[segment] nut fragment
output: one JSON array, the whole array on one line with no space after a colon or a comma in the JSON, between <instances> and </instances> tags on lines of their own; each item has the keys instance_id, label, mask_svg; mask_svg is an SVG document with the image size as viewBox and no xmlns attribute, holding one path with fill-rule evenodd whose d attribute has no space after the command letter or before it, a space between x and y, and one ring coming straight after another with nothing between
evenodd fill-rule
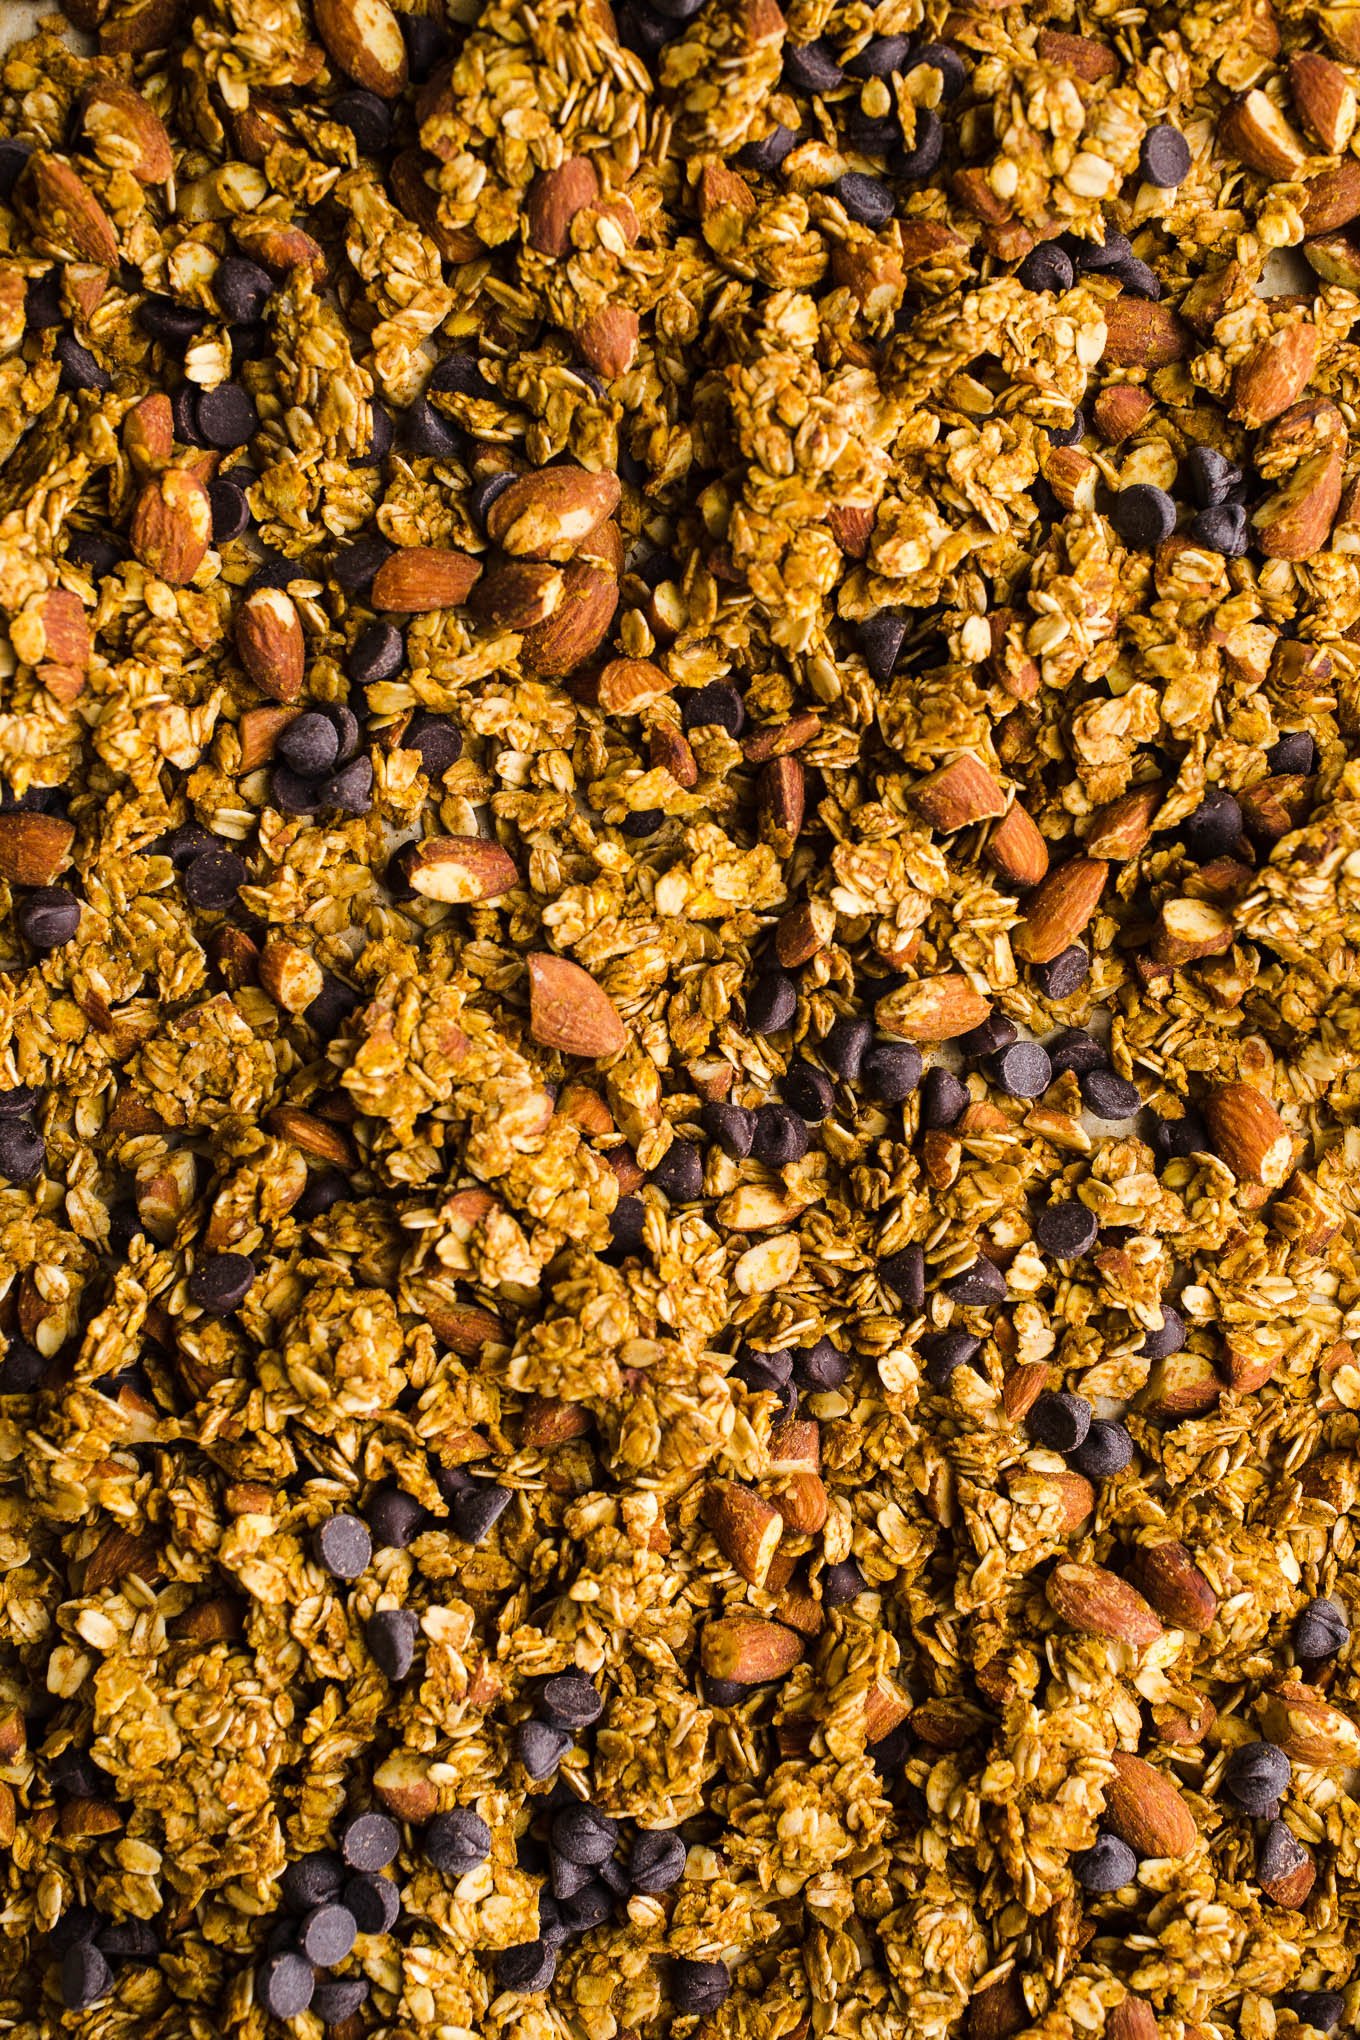
<instances>
[{"instance_id":1,"label":"nut fragment","mask_svg":"<svg viewBox=\"0 0 1360 2040\"><path fill-rule=\"evenodd\" d=\"M520 880L513 856L498 843L489 842L485 836L426 836L422 842L412 844L402 861L407 884L425 900L442 900L446 906L467 907L480 900L496 900Z\"/></svg>"},{"instance_id":2,"label":"nut fragment","mask_svg":"<svg viewBox=\"0 0 1360 2040\"><path fill-rule=\"evenodd\" d=\"M617 1053L627 1044L627 1032L610 998L585 971L565 957L541 952L529 957L532 1035L539 1045L594 1059Z\"/></svg>"},{"instance_id":3,"label":"nut fragment","mask_svg":"<svg viewBox=\"0 0 1360 2040\"><path fill-rule=\"evenodd\" d=\"M1274 1106L1255 1088L1239 1081L1216 1086L1206 1101L1205 1113L1215 1151L1240 1180L1278 1189L1293 1168L1294 1142Z\"/></svg>"},{"instance_id":4,"label":"nut fragment","mask_svg":"<svg viewBox=\"0 0 1360 2040\"><path fill-rule=\"evenodd\" d=\"M1071 945L1084 930L1098 906L1109 870L1104 860L1077 856L1051 871L1027 901L1023 924L1015 933L1012 946L1019 957L1032 964L1047 963Z\"/></svg>"},{"instance_id":5,"label":"nut fragment","mask_svg":"<svg viewBox=\"0 0 1360 2040\"><path fill-rule=\"evenodd\" d=\"M1143 1596L1116 1575L1100 1566L1063 1560L1052 1569L1047 1585L1047 1598L1054 1612L1073 1628L1092 1636L1106 1637L1141 1649L1163 1635L1162 1624Z\"/></svg>"}]
</instances>

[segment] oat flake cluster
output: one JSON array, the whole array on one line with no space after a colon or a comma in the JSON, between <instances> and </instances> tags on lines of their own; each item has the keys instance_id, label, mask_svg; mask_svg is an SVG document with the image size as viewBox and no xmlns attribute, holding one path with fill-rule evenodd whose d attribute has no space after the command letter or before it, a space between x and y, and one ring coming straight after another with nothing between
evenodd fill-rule
<instances>
[{"instance_id":1,"label":"oat flake cluster","mask_svg":"<svg viewBox=\"0 0 1360 2040\"><path fill-rule=\"evenodd\" d=\"M1360 2008L1360 1679L1355 1666L1360 975L1359 7L1290 0L1035 0L487 0L69 0L0 66L0 2027L22 2039L579 2040L1284 2040L1351 2027Z\"/></svg>"}]
</instances>

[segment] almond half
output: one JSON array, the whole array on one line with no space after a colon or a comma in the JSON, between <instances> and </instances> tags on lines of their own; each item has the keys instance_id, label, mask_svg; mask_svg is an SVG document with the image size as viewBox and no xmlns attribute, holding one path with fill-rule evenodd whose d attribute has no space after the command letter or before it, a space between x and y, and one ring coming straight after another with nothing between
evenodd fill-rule
<instances>
[{"instance_id":1,"label":"almond half","mask_svg":"<svg viewBox=\"0 0 1360 2040\"><path fill-rule=\"evenodd\" d=\"M407 882L420 896L447 904L468 905L500 897L517 883L519 874L511 854L499 844L478 836L431 837L411 846L402 859Z\"/></svg>"},{"instance_id":2,"label":"almond half","mask_svg":"<svg viewBox=\"0 0 1360 2040\"><path fill-rule=\"evenodd\" d=\"M533 1039L542 1046L593 1059L616 1054L624 1048L628 1039L627 1031L608 995L582 968L566 958L545 952L529 956L531 1008L530 1027Z\"/></svg>"},{"instance_id":3,"label":"almond half","mask_svg":"<svg viewBox=\"0 0 1360 2040\"><path fill-rule=\"evenodd\" d=\"M1006 794L993 774L971 753L963 753L951 763L909 789L906 796L908 803L932 828L944 833L951 833L982 820L1002 815L1006 806Z\"/></svg>"},{"instance_id":4,"label":"almond half","mask_svg":"<svg viewBox=\"0 0 1360 2040\"><path fill-rule=\"evenodd\" d=\"M1217 1087L1206 1101L1205 1114L1214 1149L1240 1182L1256 1183L1272 1189L1279 1188L1293 1168L1293 1140L1275 1107L1261 1092L1246 1083L1232 1082Z\"/></svg>"}]
</instances>

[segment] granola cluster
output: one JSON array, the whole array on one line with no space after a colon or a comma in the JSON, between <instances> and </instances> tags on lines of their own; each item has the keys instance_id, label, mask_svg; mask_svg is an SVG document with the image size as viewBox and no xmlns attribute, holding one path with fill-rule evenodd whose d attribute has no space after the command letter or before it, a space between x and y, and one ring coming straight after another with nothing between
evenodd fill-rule
<instances>
[{"instance_id":1,"label":"granola cluster","mask_svg":"<svg viewBox=\"0 0 1360 2040\"><path fill-rule=\"evenodd\" d=\"M0 2016L17 2038L755 2040L1289 2040L1360 2016L1360 1561L1360 457L1350 438L1360 394L1360 9L1296 0L1197 0L1145 10L1066 0L144 0L71 0L0 59Z\"/></svg>"}]
</instances>

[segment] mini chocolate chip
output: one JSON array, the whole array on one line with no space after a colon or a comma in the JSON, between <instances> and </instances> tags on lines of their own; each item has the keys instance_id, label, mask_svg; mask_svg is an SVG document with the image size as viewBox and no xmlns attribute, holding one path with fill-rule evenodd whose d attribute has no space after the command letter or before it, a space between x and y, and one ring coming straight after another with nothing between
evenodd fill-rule
<instances>
[{"instance_id":1,"label":"mini chocolate chip","mask_svg":"<svg viewBox=\"0 0 1360 2040\"><path fill-rule=\"evenodd\" d=\"M1067 1028L1046 1044L1052 1069L1056 1075L1069 1071L1079 1076L1086 1071L1105 1067L1107 1062L1106 1052L1099 1042L1087 1031L1075 1028Z\"/></svg>"},{"instance_id":2,"label":"mini chocolate chip","mask_svg":"<svg viewBox=\"0 0 1360 2040\"><path fill-rule=\"evenodd\" d=\"M425 1831L422 1844L427 1861L444 1876L459 1878L484 1863L491 1853L492 1835L489 1826L473 1809L460 1807L435 1816Z\"/></svg>"},{"instance_id":3,"label":"mini chocolate chip","mask_svg":"<svg viewBox=\"0 0 1360 2040\"><path fill-rule=\"evenodd\" d=\"M940 1065L933 1065L925 1071L921 1084L920 1125L923 1130L944 1130L954 1125L969 1103L969 1094L963 1083L951 1072Z\"/></svg>"},{"instance_id":4,"label":"mini chocolate chip","mask_svg":"<svg viewBox=\"0 0 1360 2040\"><path fill-rule=\"evenodd\" d=\"M1027 1430L1036 1443L1064 1454L1076 1451L1084 1442L1090 1430L1092 1415L1090 1403L1079 1395L1068 1391L1046 1392L1039 1396L1026 1418Z\"/></svg>"},{"instance_id":5,"label":"mini chocolate chip","mask_svg":"<svg viewBox=\"0 0 1360 2040\"><path fill-rule=\"evenodd\" d=\"M851 1371L850 1361L835 1346L829 1337L822 1335L811 1348L794 1350L793 1357L794 1377L799 1387L807 1392L831 1391L841 1386Z\"/></svg>"},{"instance_id":6,"label":"mini chocolate chip","mask_svg":"<svg viewBox=\"0 0 1360 2040\"><path fill-rule=\"evenodd\" d=\"M15 1186L22 1186L34 1181L42 1175L46 1157L45 1144L42 1137L32 1125L21 1119L8 1118L0 1121L0 1180Z\"/></svg>"},{"instance_id":7,"label":"mini chocolate chip","mask_svg":"<svg viewBox=\"0 0 1360 2040\"><path fill-rule=\"evenodd\" d=\"M1048 1054L1041 1044L1032 1040L1019 1040L999 1052L992 1060L992 1071L998 1084L1007 1095L1021 1099L1032 1099L1042 1096L1051 1083L1053 1074Z\"/></svg>"},{"instance_id":8,"label":"mini chocolate chip","mask_svg":"<svg viewBox=\"0 0 1360 2040\"><path fill-rule=\"evenodd\" d=\"M234 1252L207 1255L197 1263L187 1283L190 1300L206 1313L216 1316L231 1315L244 1301L256 1277L255 1264L249 1256Z\"/></svg>"},{"instance_id":9,"label":"mini chocolate chip","mask_svg":"<svg viewBox=\"0 0 1360 2040\"><path fill-rule=\"evenodd\" d=\"M1054 1001L1069 997L1080 988L1089 975L1089 955L1080 944L1071 944L1046 963L1035 966L1033 973L1036 987L1041 996Z\"/></svg>"},{"instance_id":10,"label":"mini chocolate chip","mask_svg":"<svg viewBox=\"0 0 1360 2040\"><path fill-rule=\"evenodd\" d=\"M838 199L851 220L875 230L883 228L894 216L895 200L892 191L877 179L858 172L847 172L831 186L832 195Z\"/></svg>"},{"instance_id":11,"label":"mini chocolate chip","mask_svg":"<svg viewBox=\"0 0 1360 2040\"><path fill-rule=\"evenodd\" d=\"M992 1305L1004 1301L1007 1291L1006 1277L988 1257L979 1255L970 1266L944 1285L944 1293L953 1301L964 1306Z\"/></svg>"},{"instance_id":12,"label":"mini chocolate chip","mask_svg":"<svg viewBox=\"0 0 1360 2040\"><path fill-rule=\"evenodd\" d=\"M1351 1635L1347 1613L1335 1599L1320 1597L1310 1601L1301 1609L1295 1619L1292 1632L1295 1651L1301 1658L1322 1659L1333 1657L1345 1647Z\"/></svg>"},{"instance_id":13,"label":"mini chocolate chip","mask_svg":"<svg viewBox=\"0 0 1360 2040\"><path fill-rule=\"evenodd\" d=\"M279 734L275 747L275 756L304 779L316 778L330 771L336 761L339 749L338 735L330 717L318 710L307 710L296 716Z\"/></svg>"},{"instance_id":14,"label":"mini chocolate chip","mask_svg":"<svg viewBox=\"0 0 1360 2040\"><path fill-rule=\"evenodd\" d=\"M697 1146L682 1140L673 1140L670 1147L650 1172L649 1180L673 1203L692 1203L703 1196L703 1163L701 1150Z\"/></svg>"},{"instance_id":15,"label":"mini chocolate chip","mask_svg":"<svg viewBox=\"0 0 1360 2040\"><path fill-rule=\"evenodd\" d=\"M259 429L259 416L253 399L241 384L230 381L200 392L195 411L196 427L208 445L226 450L245 446Z\"/></svg>"},{"instance_id":16,"label":"mini chocolate chip","mask_svg":"<svg viewBox=\"0 0 1360 2040\"><path fill-rule=\"evenodd\" d=\"M684 1875L687 1859L687 1849L682 1837L673 1830L638 1829L633 1836L628 1859L628 1880L633 1890L643 1893L656 1894L672 1889Z\"/></svg>"},{"instance_id":17,"label":"mini chocolate chip","mask_svg":"<svg viewBox=\"0 0 1360 2040\"><path fill-rule=\"evenodd\" d=\"M545 1682L539 1701L544 1717L558 1726L578 1732L590 1727L599 1719L603 1709L603 1702L592 1680L584 1672L574 1671L554 1675Z\"/></svg>"},{"instance_id":18,"label":"mini chocolate chip","mask_svg":"<svg viewBox=\"0 0 1360 2040\"><path fill-rule=\"evenodd\" d=\"M1187 852L1196 862L1206 863L1234 851L1243 832L1242 812L1239 802L1227 788L1215 785L1207 788L1203 799L1182 824L1181 833Z\"/></svg>"},{"instance_id":19,"label":"mini chocolate chip","mask_svg":"<svg viewBox=\"0 0 1360 2040\"><path fill-rule=\"evenodd\" d=\"M1075 272L1073 260L1058 240L1051 240L1037 244L1020 264L1017 274L1023 287L1032 292L1065 292L1073 286Z\"/></svg>"},{"instance_id":20,"label":"mini chocolate chip","mask_svg":"<svg viewBox=\"0 0 1360 2040\"><path fill-rule=\"evenodd\" d=\"M1092 1895L1109 1894L1123 1889L1135 1880L1137 1868L1137 1857L1127 1843L1110 1833L1102 1832L1091 1847L1074 1853L1069 1860L1071 1870L1081 1888Z\"/></svg>"},{"instance_id":21,"label":"mini chocolate chip","mask_svg":"<svg viewBox=\"0 0 1360 2040\"><path fill-rule=\"evenodd\" d=\"M415 1611L407 1609L379 1609L370 1616L365 1626L365 1639L371 1654L381 1670L390 1681L399 1682L407 1677L414 1663L415 1641L419 1628L419 1619Z\"/></svg>"},{"instance_id":22,"label":"mini chocolate chip","mask_svg":"<svg viewBox=\"0 0 1360 2040\"><path fill-rule=\"evenodd\" d=\"M346 1512L338 1512L327 1519L316 1529L314 1541L319 1562L333 1578L350 1580L360 1577L369 1565L372 1555L372 1540L367 1524L359 1516Z\"/></svg>"},{"instance_id":23,"label":"mini chocolate chip","mask_svg":"<svg viewBox=\"0 0 1360 2040\"><path fill-rule=\"evenodd\" d=\"M1098 1067L1079 1074L1079 1084L1083 1103L1095 1117L1106 1120L1122 1120L1132 1117L1141 1107L1141 1098L1136 1086L1107 1068Z\"/></svg>"},{"instance_id":24,"label":"mini chocolate chip","mask_svg":"<svg viewBox=\"0 0 1360 2040\"><path fill-rule=\"evenodd\" d=\"M1189 144L1179 130L1169 124L1161 124L1147 130L1140 145L1139 158L1139 171L1144 182L1160 188L1175 188L1183 182L1190 170L1191 154Z\"/></svg>"},{"instance_id":25,"label":"mini chocolate chip","mask_svg":"<svg viewBox=\"0 0 1360 2040\"><path fill-rule=\"evenodd\" d=\"M824 93L835 90L843 81L844 74L827 40L819 39L805 45L785 43L783 54L783 78L787 84L810 93Z\"/></svg>"},{"instance_id":26,"label":"mini chocolate chip","mask_svg":"<svg viewBox=\"0 0 1360 2040\"><path fill-rule=\"evenodd\" d=\"M723 2003L731 1989L730 1973L725 1962L676 1958L672 1966L671 1995L676 2011L683 2014L709 2015Z\"/></svg>"},{"instance_id":27,"label":"mini chocolate chip","mask_svg":"<svg viewBox=\"0 0 1360 2040\"><path fill-rule=\"evenodd\" d=\"M1116 1420L1095 1418L1091 1422L1086 1438L1072 1456L1072 1465L1092 1482L1112 1477L1130 1464L1133 1454L1133 1442L1126 1428Z\"/></svg>"},{"instance_id":28,"label":"mini chocolate chip","mask_svg":"<svg viewBox=\"0 0 1360 2040\"><path fill-rule=\"evenodd\" d=\"M571 1746L573 1738L567 1731L545 1721L531 1719L519 1724L514 1733L515 1753L531 1779L541 1782L555 1772L562 1757Z\"/></svg>"},{"instance_id":29,"label":"mini chocolate chip","mask_svg":"<svg viewBox=\"0 0 1360 2040\"><path fill-rule=\"evenodd\" d=\"M923 1308L926 1294L925 1284L924 1251L920 1243L912 1243L880 1259L877 1268L879 1279L896 1292L905 1310L914 1314Z\"/></svg>"},{"instance_id":30,"label":"mini chocolate chip","mask_svg":"<svg viewBox=\"0 0 1360 2040\"><path fill-rule=\"evenodd\" d=\"M1076 1259L1090 1252L1099 1237L1098 1223L1093 1213L1077 1200L1048 1205L1036 1215L1033 1228L1036 1241L1045 1252L1059 1259Z\"/></svg>"},{"instance_id":31,"label":"mini chocolate chip","mask_svg":"<svg viewBox=\"0 0 1360 2040\"><path fill-rule=\"evenodd\" d=\"M861 1079L870 1096L884 1104L894 1105L902 1103L916 1091L921 1080L923 1064L921 1051L912 1043L885 1041L872 1045L863 1056Z\"/></svg>"},{"instance_id":32,"label":"mini chocolate chip","mask_svg":"<svg viewBox=\"0 0 1360 2040\"><path fill-rule=\"evenodd\" d=\"M354 1918L360 1932L373 1935L388 1933L400 1917L400 1892L394 1879L376 1873L360 1872L345 1881L342 1895L344 1903Z\"/></svg>"},{"instance_id":33,"label":"mini chocolate chip","mask_svg":"<svg viewBox=\"0 0 1360 2040\"><path fill-rule=\"evenodd\" d=\"M467 1543L476 1546L483 1544L512 1500L512 1491L487 1482L480 1482L467 1488L456 1496L450 1510L451 1524L455 1535Z\"/></svg>"},{"instance_id":34,"label":"mini chocolate chip","mask_svg":"<svg viewBox=\"0 0 1360 2040\"><path fill-rule=\"evenodd\" d=\"M343 1904L333 1902L320 1905L307 1914L299 1924L297 1940L300 1951L316 1966L326 1968L335 1966L349 1955L356 1937L356 1923L354 1917Z\"/></svg>"},{"instance_id":35,"label":"mini chocolate chip","mask_svg":"<svg viewBox=\"0 0 1360 2040\"><path fill-rule=\"evenodd\" d=\"M344 1881L344 1866L338 1852L319 1849L287 1864L280 1881L280 1887L285 1903L296 1912L303 1913L338 1896Z\"/></svg>"},{"instance_id":36,"label":"mini chocolate chip","mask_svg":"<svg viewBox=\"0 0 1360 2040\"><path fill-rule=\"evenodd\" d=\"M797 987L793 978L781 970L772 970L757 978L746 995L746 1025L752 1035L765 1036L784 1031L790 1026L797 1009Z\"/></svg>"},{"instance_id":37,"label":"mini chocolate chip","mask_svg":"<svg viewBox=\"0 0 1360 2040\"><path fill-rule=\"evenodd\" d=\"M891 678L909 628L910 614L905 607L891 606L880 609L857 624L856 631L860 651L872 679L880 685L886 685Z\"/></svg>"},{"instance_id":38,"label":"mini chocolate chip","mask_svg":"<svg viewBox=\"0 0 1360 2040\"><path fill-rule=\"evenodd\" d=\"M300 2016L311 2005L315 1984L313 1966L301 1953L281 1951L266 1957L256 1972L256 1994L262 2006L272 2017L286 2021Z\"/></svg>"},{"instance_id":39,"label":"mini chocolate chip","mask_svg":"<svg viewBox=\"0 0 1360 2040\"><path fill-rule=\"evenodd\" d=\"M36 950L48 952L63 946L77 934L81 919L81 902L67 889L60 886L46 886L35 889L20 899L15 910L16 924L21 935Z\"/></svg>"},{"instance_id":40,"label":"mini chocolate chip","mask_svg":"<svg viewBox=\"0 0 1360 2040\"><path fill-rule=\"evenodd\" d=\"M1114 498L1110 512L1110 521L1117 533L1128 545L1140 549L1155 549L1175 530L1176 512L1174 501L1165 491L1150 483L1133 483L1119 491Z\"/></svg>"},{"instance_id":41,"label":"mini chocolate chip","mask_svg":"<svg viewBox=\"0 0 1360 2040\"><path fill-rule=\"evenodd\" d=\"M763 177L772 177L786 157L791 155L798 144L798 138L793 130L776 121L769 133L756 142L748 142L741 153L740 160L748 170L753 170Z\"/></svg>"},{"instance_id":42,"label":"mini chocolate chip","mask_svg":"<svg viewBox=\"0 0 1360 2040\"><path fill-rule=\"evenodd\" d=\"M1186 1327L1180 1314L1172 1305L1163 1303L1162 1308L1163 1322L1161 1328L1147 1332L1138 1350L1141 1355L1150 1359L1161 1359L1183 1349L1187 1338Z\"/></svg>"},{"instance_id":43,"label":"mini chocolate chip","mask_svg":"<svg viewBox=\"0 0 1360 2040\"><path fill-rule=\"evenodd\" d=\"M378 155L389 145L392 133L392 114L386 102L376 94L362 89L343 93L328 107L329 117L349 128L361 155Z\"/></svg>"},{"instance_id":44,"label":"mini chocolate chip","mask_svg":"<svg viewBox=\"0 0 1360 2040\"><path fill-rule=\"evenodd\" d=\"M183 887L185 898L193 906L204 911L224 911L234 904L249 875L245 860L236 852L222 846L214 846L195 857L184 872Z\"/></svg>"},{"instance_id":45,"label":"mini chocolate chip","mask_svg":"<svg viewBox=\"0 0 1360 2040\"><path fill-rule=\"evenodd\" d=\"M836 1018L821 1044L821 1055L828 1068L837 1076L852 1083L859 1078L865 1054L873 1042L873 1027L869 1019L859 1016L849 1015Z\"/></svg>"},{"instance_id":46,"label":"mini chocolate chip","mask_svg":"<svg viewBox=\"0 0 1360 2040\"><path fill-rule=\"evenodd\" d=\"M395 1820L385 1813L366 1812L352 1816L345 1822L340 1835L340 1850L343 1862L352 1870L375 1873L384 1869L397 1857L401 1840L400 1830Z\"/></svg>"},{"instance_id":47,"label":"mini chocolate chip","mask_svg":"<svg viewBox=\"0 0 1360 2040\"><path fill-rule=\"evenodd\" d=\"M755 1125L751 1152L756 1160L771 1168L781 1168L801 1160L809 1151L810 1139L806 1123L796 1111L783 1104L770 1104L759 1107L755 1114Z\"/></svg>"}]
</instances>

